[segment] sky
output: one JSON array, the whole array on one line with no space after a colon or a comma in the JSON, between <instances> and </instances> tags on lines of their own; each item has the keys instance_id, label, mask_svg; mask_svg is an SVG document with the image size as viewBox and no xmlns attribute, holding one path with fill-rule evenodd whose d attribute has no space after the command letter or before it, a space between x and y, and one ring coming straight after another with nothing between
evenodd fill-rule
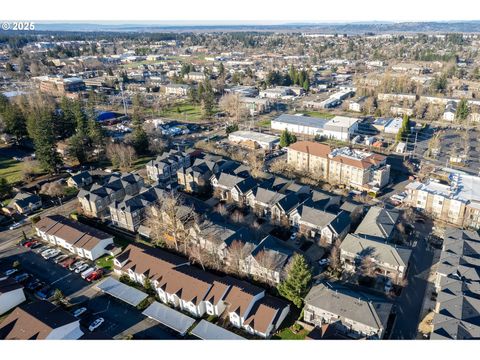
<instances>
[{"instance_id":1,"label":"sky","mask_svg":"<svg viewBox=\"0 0 480 360\"><path fill-rule=\"evenodd\" d=\"M71 6L67 6L68 1L54 0L20 0L3 2L0 14L0 20L27 20L31 21L50 20L64 21L71 20L86 22L99 22L112 21L122 23L126 21L137 22L150 22L176 24L253 24L313 23L378 21L380 22L437 21L480 20L480 0L400 0L342 0L338 1L326 0L183 0L140 0L123 2L122 0L81 0L77 2L71 2Z\"/></svg>"}]
</instances>

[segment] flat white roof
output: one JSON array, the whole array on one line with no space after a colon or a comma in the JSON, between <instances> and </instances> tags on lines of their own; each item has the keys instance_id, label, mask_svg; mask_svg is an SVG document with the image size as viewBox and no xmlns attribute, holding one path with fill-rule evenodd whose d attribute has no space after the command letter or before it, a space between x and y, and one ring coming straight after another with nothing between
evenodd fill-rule
<instances>
[{"instance_id":1,"label":"flat white roof","mask_svg":"<svg viewBox=\"0 0 480 360\"><path fill-rule=\"evenodd\" d=\"M276 136L262 133L250 131L236 131L232 133L229 136L241 138L247 140L253 140L259 142L272 143L280 140L278 136Z\"/></svg>"},{"instance_id":2,"label":"flat white roof","mask_svg":"<svg viewBox=\"0 0 480 360\"><path fill-rule=\"evenodd\" d=\"M209 322L205 320L201 320L199 324L191 331L191 334L203 340L244 340L246 339L234 333L216 325Z\"/></svg>"},{"instance_id":3,"label":"flat white roof","mask_svg":"<svg viewBox=\"0 0 480 360\"><path fill-rule=\"evenodd\" d=\"M106 279L96 285L97 288L106 293L127 303L133 306L136 306L149 296L146 293L127 285L111 277L107 277Z\"/></svg>"},{"instance_id":4,"label":"flat white roof","mask_svg":"<svg viewBox=\"0 0 480 360\"><path fill-rule=\"evenodd\" d=\"M158 302L153 302L148 308L144 310L142 314L159 322L178 332L182 335L185 335L189 328L194 324L196 320L184 314L165 305Z\"/></svg>"}]
</instances>

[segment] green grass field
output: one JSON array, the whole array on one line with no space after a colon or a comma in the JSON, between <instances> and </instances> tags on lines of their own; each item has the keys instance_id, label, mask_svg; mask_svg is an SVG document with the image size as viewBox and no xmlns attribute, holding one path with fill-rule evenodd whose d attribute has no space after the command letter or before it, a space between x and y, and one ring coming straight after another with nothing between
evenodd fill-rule
<instances>
[{"instance_id":1,"label":"green grass field","mask_svg":"<svg viewBox=\"0 0 480 360\"><path fill-rule=\"evenodd\" d=\"M100 258L96 261L96 265L107 270L112 270L113 268L113 257L108 255Z\"/></svg>"},{"instance_id":2,"label":"green grass field","mask_svg":"<svg viewBox=\"0 0 480 360\"><path fill-rule=\"evenodd\" d=\"M22 180L22 162L17 161L10 158L7 158L0 156L0 177L5 177L8 182L12 184Z\"/></svg>"},{"instance_id":3,"label":"green grass field","mask_svg":"<svg viewBox=\"0 0 480 360\"><path fill-rule=\"evenodd\" d=\"M307 336L308 332L307 330L303 329L297 332L298 333L293 333L291 329L289 328L285 328L276 335L275 335L274 339L289 340L303 340Z\"/></svg>"},{"instance_id":4,"label":"green grass field","mask_svg":"<svg viewBox=\"0 0 480 360\"><path fill-rule=\"evenodd\" d=\"M162 116L173 119L189 121L198 121L203 118L202 114L202 110L200 105L185 104L179 104L171 107L162 112L161 115Z\"/></svg>"},{"instance_id":5,"label":"green grass field","mask_svg":"<svg viewBox=\"0 0 480 360\"><path fill-rule=\"evenodd\" d=\"M327 112L311 111L304 111L301 113L303 113L309 116L314 117L329 119L331 119L336 115Z\"/></svg>"}]
</instances>

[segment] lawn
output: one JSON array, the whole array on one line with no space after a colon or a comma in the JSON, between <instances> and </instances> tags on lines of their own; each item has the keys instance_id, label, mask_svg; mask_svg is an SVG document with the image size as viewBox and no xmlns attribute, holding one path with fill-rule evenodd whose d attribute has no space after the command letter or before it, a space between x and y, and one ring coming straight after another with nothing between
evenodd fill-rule
<instances>
[{"instance_id":1,"label":"lawn","mask_svg":"<svg viewBox=\"0 0 480 360\"><path fill-rule=\"evenodd\" d=\"M200 105L186 104L177 104L161 112L161 116L174 119L188 121L200 121L203 117L202 113L202 109Z\"/></svg>"},{"instance_id":2,"label":"lawn","mask_svg":"<svg viewBox=\"0 0 480 360\"><path fill-rule=\"evenodd\" d=\"M304 329L302 329L296 333L295 333L290 329L292 328L285 328L276 335L275 334L274 339L289 340L304 340L307 335L308 335L308 331Z\"/></svg>"},{"instance_id":3,"label":"lawn","mask_svg":"<svg viewBox=\"0 0 480 360\"><path fill-rule=\"evenodd\" d=\"M136 170L140 169L144 167L146 163L153 159L155 159L156 156L141 156L143 157L139 157L133 164L133 168Z\"/></svg>"},{"instance_id":4,"label":"lawn","mask_svg":"<svg viewBox=\"0 0 480 360\"><path fill-rule=\"evenodd\" d=\"M113 270L113 256L106 255L96 260L96 265L107 270Z\"/></svg>"},{"instance_id":5,"label":"lawn","mask_svg":"<svg viewBox=\"0 0 480 360\"><path fill-rule=\"evenodd\" d=\"M258 121L258 126L265 127L270 127L271 125L271 120L269 119L265 119Z\"/></svg>"},{"instance_id":6,"label":"lawn","mask_svg":"<svg viewBox=\"0 0 480 360\"><path fill-rule=\"evenodd\" d=\"M311 111L303 111L301 112L309 116L314 117L322 118L327 119L331 119L336 115L327 112Z\"/></svg>"},{"instance_id":7,"label":"lawn","mask_svg":"<svg viewBox=\"0 0 480 360\"><path fill-rule=\"evenodd\" d=\"M10 158L5 158L7 157L0 156L0 177L5 177L8 182L12 184L22 180L23 176L22 175L22 162L17 161Z\"/></svg>"}]
</instances>

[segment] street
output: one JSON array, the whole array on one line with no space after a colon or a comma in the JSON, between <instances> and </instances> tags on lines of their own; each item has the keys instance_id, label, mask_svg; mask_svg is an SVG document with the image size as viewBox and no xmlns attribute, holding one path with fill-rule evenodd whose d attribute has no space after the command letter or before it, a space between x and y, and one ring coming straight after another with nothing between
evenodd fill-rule
<instances>
[{"instance_id":1,"label":"street","mask_svg":"<svg viewBox=\"0 0 480 360\"><path fill-rule=\"evenodd\" d=\"M428 248L426 239L430 230L428 225L416 224L417 231L420 230L417 239L417 244L413 250L407 277L408 283L406 287L396 301L396 320L390 338L393 339L415 339L417 334L417 329L420 317L423 301L427 287L427 281L432 263L434 252Z\"/></svg>"}]
</instances>

